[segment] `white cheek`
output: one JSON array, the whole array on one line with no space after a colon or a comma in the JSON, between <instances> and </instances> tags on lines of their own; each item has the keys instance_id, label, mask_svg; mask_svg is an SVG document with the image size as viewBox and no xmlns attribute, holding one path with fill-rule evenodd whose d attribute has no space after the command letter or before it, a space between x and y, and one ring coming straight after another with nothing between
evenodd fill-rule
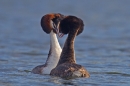
<instances>
[{"instance_id":1,"label":"white cheek","mask_svg":"<svg viewBox=\"0 0 130 86\"><path fill-rule=\"evenodd\" d=\"M53 23L52 19L51 21L50 19L50 24L52 27L53 28L54 28Z\"/></svg>"},{"instance_id":2,"label":"white cheek","mask_svg":"<svg viewBox=\"0 0 130 86\"><path fill-rule=\"evenodd\" d=\"M58 22L57 28L59 28L60 22Z\"/></svg>"}]
</instances>

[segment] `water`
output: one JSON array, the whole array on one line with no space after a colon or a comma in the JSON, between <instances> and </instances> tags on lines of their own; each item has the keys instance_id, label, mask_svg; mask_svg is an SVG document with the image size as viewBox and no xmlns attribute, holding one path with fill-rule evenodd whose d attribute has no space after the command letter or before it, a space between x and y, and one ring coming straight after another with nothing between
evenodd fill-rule
<instances>
[{"instance_id":1,"label":"water","mask_svg":"<svg viewBox=\"0 0 130 86\"><path fill-rule=\"evenodd\" d=\"M130 1L128 0L69 0L64 1L60 0L9 0L1 0L0 3L0 86L51 86L58 85L60 86L65 85L72 86L70 85L79 86L130 86L130 28L129 30L130 24L130 10L129 12L130 5ZM50 40L48 35L43 32L40 26L40 20L43 15L49 13L56 13L58 12L67 15L74 15L79 17L84 20L85 28L83 33L77 37L75 43L75 47L77 63L83 65L90 72L91 76L89 79L84 78L80 78L69 80L64 80L57 77L53 77L48 75L42 75L32 74L30 71L36 66L45 62L49 49L49 44ZM63 46L66 36L58 41Z\"/></svg>"}]
</instances>

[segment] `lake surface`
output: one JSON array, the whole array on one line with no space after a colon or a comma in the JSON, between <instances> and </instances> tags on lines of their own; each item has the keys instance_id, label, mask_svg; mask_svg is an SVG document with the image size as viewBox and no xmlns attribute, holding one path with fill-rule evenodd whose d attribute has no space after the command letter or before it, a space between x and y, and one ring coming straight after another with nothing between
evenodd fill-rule
<instances>
[{"instance_id":1,"label":"lake surface","mask_svg":"<svg viewBox=\"0 0 130 86\"><path fill-rule=\"evenodd\" d=\"M130 86L130 0L63 0L5 0L0 0L0 86L65 86L63 85L72 86L126 86ZM67 15L74 15L83 19L85 25L83 33L76 37L75 46L76 57L77 63L83 65L90 73L91 77L87 79L85 78L80 78L68 80L64 80L60 78L54 77L48 75L44 75L32 74L30 71L36 66L45 63L49 50L49 46L50 40L49 35L43 32L40 25L40 21L41 17L48 13L61 13ZM61 45L63 46L66 36L62 38L58 38Z\"/></svg>"}]
</instances>

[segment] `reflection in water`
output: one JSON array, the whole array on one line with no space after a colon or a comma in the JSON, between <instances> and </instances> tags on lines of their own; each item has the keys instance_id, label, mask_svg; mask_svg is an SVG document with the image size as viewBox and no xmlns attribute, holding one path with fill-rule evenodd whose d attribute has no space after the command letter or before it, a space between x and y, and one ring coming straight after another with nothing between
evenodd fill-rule
<instances>
[{"instance_id":1,"label":"reflection in water","mask_svg":"<svg viewBox=\"0 0 130 86\"><path fill-rule=\"evenodd\" d=\"M79 0L64 1L58 0L59 1L47 0L40 0L36 2L35 0L0 0L0 59L0 86L20 86L18 85L26 86L48 86L61 85L59 86L65 85L84 86L88 85L97 86L104 86L108 85L121 86L119 85L126 86L130 85L130 55L130 28L129 30L130 24L129 20L130 16L130 10L129 12L130 4L129 6L130 0L103 0L87 0L82 2ZM39 65L45 63L46 57L48 53L49 47L49 35L45 34L42 30L40 24L40 20L43 15L47 13L53 13L58 12L63 14L68 15L68 14L77 16L84 20L85 27L84 32L76 38L75 44L75 48L77 63L83 65L90 72L91 76L89 79L83 78L74 79L70 80L64 80L60 78L47 75L43 75L33 74L30 72L35 65ZM63 46L66 37L60 39L59 37L59 41Z\"/></svg>"},{"instance_id":2,"label":"reflection in water","mask_svg":"<svg viewBox=\"0 0 130 86\"><path fill-rule=\"evenodd\" d=\"M60 79L62 78L52 76L51 78L52 79L47 82L53 82L59 85L76 85L75 81L72 79L68 80Z\"/></svg>"}]
</instances>

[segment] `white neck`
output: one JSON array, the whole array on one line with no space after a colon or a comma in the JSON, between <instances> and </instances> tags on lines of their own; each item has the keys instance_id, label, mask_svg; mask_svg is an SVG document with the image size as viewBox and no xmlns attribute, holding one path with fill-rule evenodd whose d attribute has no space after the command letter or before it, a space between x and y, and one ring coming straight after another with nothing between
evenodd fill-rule
<instances>
[{"instance_id":1,"label":"white neck","mask_svg":"<svg viewBox=\"0 0 130 86\"><path fill-rule=\"evenodd\" d=\"M61 48L56 35L53 31L51 31L50 36L51 49L53 50L57 49L55 48L60 48L61 50ZM54 52L55 52L56 51L54 51Z\"/></svg>"},{"instance_id":2,"label":"white neck","mask_svg":"<svg viewBox=\"0 0 130 86\"><path fill-rule=\"evenodd\" d=\"M59 60L62 49L61 48L56 35L53 31L53 29L50 34L50 56L49 54L48 58L46 62L48 68L49 66L50 70L51 68L55 68Z\"/></svg>"}]
</instances>

